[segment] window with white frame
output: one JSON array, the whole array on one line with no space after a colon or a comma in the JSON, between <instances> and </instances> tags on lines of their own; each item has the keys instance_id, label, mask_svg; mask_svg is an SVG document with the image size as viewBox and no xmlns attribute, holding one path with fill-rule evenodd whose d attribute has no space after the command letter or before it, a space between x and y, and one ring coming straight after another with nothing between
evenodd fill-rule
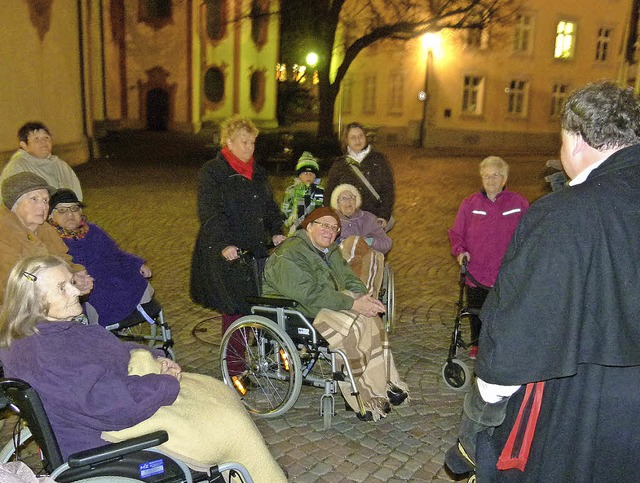
<instances>
[{"instance_id":1,"label":"window with white frame","mask_svg":"<svg viewBox=\"0 0 640 483\"><path fill-rule=\"evenodd\" d=\"M363 87L363 108L362 110L363 114L371 115L376 113L376 75L369 75L364 78Z\"/></svg>"},{"instance_id":2,"label":"window with white frame","mask_svg":"<svg viewBox=\"0 0 640 483\"><path fill-rule=\"evenodd\" d=\"M556 118L560 116L561 114L568 96L569 86L568 84L560 83L555 83L552 88L551 99L550 117Z\"/></svg>"},{"instance_id":3,"label":"window with white frame","mask_svg":"<svg viewBox=\"0 0 640 483\"><path fill-rule=\"evenodd\" d=\"M482 49L487 49L489 42L489 32L487 28L474 28L466 30L466 37L465 42L467 47L471 48Z\"/></svg>"},{"instance_id":4,"label":"window with white frame","mask_svg":"<svg viewBox=\"0 0 640 483\"><path fill-rule=\"evenodd\" d=\"M554 54L554 58L559 59L569 60L573 58L575 47L576 37L575 39L576 29L576 23L571 21L562 20L557 23Z\"/></svg>"},{"instance_id":5,"label":"window with white frame","mask_svg":"<svg viewBox=\"0 0 640 483\"><path fill-rule=\"evenodd\" d=\"M515 52L530 53L532 48L533 26L533 17L528 14L517 14L515 20L515 25L513 45L513 49Z\"/></svg>"},{"instance_id":6,"label":"window with white frame","mask_svg":"<svg viewBox=\"0 0 640 483\"><path fill-rule=\"evenodd\" d=\"M595 60L601 62L605 62L609 59L610 49L611 33L611 29L603 27L598 30L598 36L596 45L596 49Z\"/></svg>"},{"instance_id":7,"label":"window with white frame","mask_svg":"<svg viewBox=\"0 0 640 483\"><path fill-rule=\"evenodd\" d=\"M391 114L403 114L403 104L404 82L404 74L400 72L391 72L389 80L388 103L388 112Z\"/></svg>"},{"instance_id":8,"label":"window with white frame","mask_svg":"<svg viewBox=\"0 0 640 483\"><path fill-rule=\"evenodd\" d=\"M515 79L511 81L507 90L508 94L508 113L513 116L521 117L525 117L527 114L529 87L529 81Z\"/></svg>"},{"instance_id":9,"label":"window with white frame","mask_svg":"<svg viewBox=\"0 0 640 483\"><path fill-rule=\"evenodd\" d=\"M482 114L483 110L484 78L485 77L469 75L464 77L463 87L462 108L462 114L472 114L477 115Z\"/></svg>"}]
</instances>

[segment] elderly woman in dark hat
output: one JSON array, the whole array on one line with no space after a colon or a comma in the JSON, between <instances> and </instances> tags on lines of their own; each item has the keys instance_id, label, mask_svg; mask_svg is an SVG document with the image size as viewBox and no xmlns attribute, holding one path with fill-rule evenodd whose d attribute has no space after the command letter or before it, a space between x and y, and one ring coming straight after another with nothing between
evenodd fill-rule
<instances>
[{"instance_id":1,"label":"elderly woman in dark hat","mask_svg":"<svg viewBox=\"0 0 640 483\"><path fill-rule=\"evenodd\" d=\"M154 292L147 280L153 274L142 258L122 250L112 238L99 226L88 222L82 209L85 205L79 200L74 191L64 188L56 191L51 197L49 221L68 248L73 260L83 264L98 282L87 299L86 311L90 323L97 323L105 327L121 321L134 311L138 305L150 301Z\"/></svg>"},{"instance_id":2,"label":"elderly woman in dark hat","mask_svg":"<svg viewBox=\"0 0 640 483\"><path fill-rule=\"evenodd\" d=\"M402 404L407 398L407 386L401 381L388 346L387 335L378 314L385 311L383 304L375 298L367 294L367 288L352 271L343 257L335 240L341 229L340 216L330 207L322 207L311 212L303 221L299 230L282 244L268 259L265 267L263 281L263 295L274 295L294 300L299 303L298 310L314 320L313 325L332 347L342 349L348 357L356 378L356 383L367 412L364 419L377 420L390 412L392 405ZM357 411L358 407L349 385L341 381L340 385L344 399L350 407Z\"/></svg>"},{"instance_id":3,"label":"elderly woman in dark hat","mask_svg":"<svg viewBox=\"0 0 640 483\"><path fill-rule=\"evenodd\" d=\"M0 208L0 304L4 299L4 290L8 274L15 264L21 259L33 256L54 255L61 256L70 266L74 274L74 280L79 290L84 294L88 293L93 287L93 280L82 265L74 264L66 246L52 227L46 223L49 210L49 203L50 195L54 190L42 177L30 172L21 172L3 180L1 186L3 204Z\"/></svg>"}]
</instances>

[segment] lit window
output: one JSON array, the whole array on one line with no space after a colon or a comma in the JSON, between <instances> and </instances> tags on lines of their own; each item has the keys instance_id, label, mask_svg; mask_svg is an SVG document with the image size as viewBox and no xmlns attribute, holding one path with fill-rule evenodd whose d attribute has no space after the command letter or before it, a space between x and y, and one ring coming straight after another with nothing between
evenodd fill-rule
<instances>
[{"instance_id":1,"label":"lit window","mask_svg":"<svg viewBox=\"0 0 640 483\"><path fill-rule=\"evenodd\" d=\"M607 28L600 28L598 31L598 35L596 47L596 51L595 60L600 62L604 62L609 59L609 55L611 35L611 29Z\"/></svg>"},{"instance_id":2,"label":"lit window","mask_svg":"<svg viewBox=\"0 0 640 483\"><path fill-rule=\"evenodd\" d=\"M205 72L204 83L204 92L206 99L210 102L215 104L219 103L223 100L225 88L224 79L224 75L222 71L219 67L211 67Z\"/></svg>"},{"instance_id":3,"label":"lit window","mask_svg":"<svg viewBox=\"0 0 640 483\"><path fill-rule=\"evenodd\" d=\"M528 81L522 80L512 80L507 90L508 96L508 113L515 116L524 117L527 115L527 110L529 86Z\"/></svg>"},{"instance_id":4,"label":"lit window","mask_svg":"<svg viewBox=\"0 0 640 483\"><path fill-rule=\"evenodd\" d=\"M282 63L277 63L276 66L276 80L283 82L287 80L287 69L286 64Z\"/></svg>"},{"instance_id":5,"label":"lit window","mask_svg":"<svg viewBox=\"0 0 640 483\"><path fill-rule=\"evenodd\" d=\"M557 83L553 85L551 99L551 104L550 115L555 118L559 117L561 114L568 96L569 85L565 84Z\"/></svg>"},{"instance_id":6,"label":"lit window","mask_svg":"<svg viewBox=\"0 0 640 483\"><path fill-rule=\"evenodd\" d=\"M575 33L576 25L574 22L566 21L561 21L557 23L554 57L558 59L571 59L573 58L575 43Z\"/></svg>"},{"instance_id":7,"label":"lit window","mask_svg":"<svg viewBox=\"0 0 640 483\"><path fill-rule=\"evenodd\" d=\"M371 115L376 113L376 75L370 75L365 77L363 85L363 114Z\"/></svg>"},{"instance_id":8,"label":"lit window","mask_svg":"<svg viewBox=\"0 0 640 483\"><path fill-rule=\"evenodd\" d=\"M207 36L212 40L222 40L226 34L227 28L227 0L207 0L205 5L206 9L205 20Z\"/></svg>"},{"instance_id":9,"label":"lit window","mask_svg":"<svg viewBox=\"0 0 640 483\"><path fill-rule=\"evenodd\" d=\"M252 0L251 17L252 21L251 28L251 34L253 40L257 46L261 47L267 42L267 38L269 19L269 0Z\"/></svg>"},{"instance_id":10,"label":"lit window","mask_svg":"<svg viewBox=\"0 0 640 483\"><path fill-rule=\"evenodd\" d=\"M462 112L466 114L476 114L474 115L482 114L483 106L484 77L478 76L464 76L462 106Z\"/></svg>"},{"instance_id":11,"label":"lit window","mask_svg":"<svg viewBox=\"0 0 640 483\"><path fill-rule=\"evenodd\" d=\"M257 112L261 111L265 103L266 83L266 79L264 71L254 71L251 76L250 81L250 97L251 103L253 107Z\"/></svg>"},{"instance_id":12,"label":"lit window","mask_svg":"<svg viewBox=\"0 0 640 483\"><path fill-rule=\"evenodd\" d=\"M390 74L389 85L388 112L392 114L403 114L404 86L404 73L395 72Z\"/></svg>"},{"instance_id":13,"label":"lit window","mask_svg":"<svg viewBox=\"0 0 640 483\"><path fill-rule=\"evenodd\" d=\"M516 15L514 37L513 50L517 52L529 53L531 50L531 42L533 31L533 18L529 15L520 14Z\"/></svg>"}]
</instances>

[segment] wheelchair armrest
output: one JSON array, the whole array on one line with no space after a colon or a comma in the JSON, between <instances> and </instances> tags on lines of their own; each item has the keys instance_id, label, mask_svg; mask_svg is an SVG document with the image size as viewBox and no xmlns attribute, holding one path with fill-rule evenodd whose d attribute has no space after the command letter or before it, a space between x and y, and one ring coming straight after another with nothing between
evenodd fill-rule
<instances>
[{"instance_id":1,"label":"wheelchair armrest","mask_svg":"<svg viewBox=\"0 0 640 483\"><path fill-rule=\"evenodd\" d=\"M269 306L290 308L297 307L298 303L294 300L280 297L270 296L250 296L245 298L247 302L252 305L265 305Z\"/></svg>"},{"instance_id":2,"label":"wheelchair armrest","mask_svg":"<svg viewBox=\"0 0 640 483\"><path fill-rule=\"evenodd\" d=\"M107 461L113 460L128 454L160 445L168 440L168 433L165 431L158 431L120 442L83 451L70 455L67 462L70 468L83 467L83 466L94 465Z\"/></svg>"}]
</instances>

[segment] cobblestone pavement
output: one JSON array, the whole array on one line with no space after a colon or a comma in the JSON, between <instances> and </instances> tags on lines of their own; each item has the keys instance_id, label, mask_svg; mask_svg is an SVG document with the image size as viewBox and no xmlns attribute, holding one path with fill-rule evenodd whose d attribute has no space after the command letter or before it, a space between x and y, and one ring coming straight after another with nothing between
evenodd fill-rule
<instances>
[{"instance_id":1,"label":"cobblestone pavement","mask_svg":"<svg viewBox=\"0 0 640 483\"><path fill-rule=\"evenodd\" d=\"M296 406L279 419L255 421L274 455L295 482L376 482L385 481L440 482L453 481L442 466L444 452L454 441L463 395L446 387L439 373L447 355L457 296L457 268L450 254L446 229L451 225L460 201L478 188L477 158L429 158L419 151L406 148L382 148L392 160L398 193L395 214L397 225L391 233L395 244L388 258L396 275L396 324L390 339L397 366L403 378L410 386L411 402L377 423L360 422L338 402L332 428L325 432L318 411L320 390L304 387ZM78 168L88 206L86 212L91 220L103 226L125 249L145 257L154 272L152 282L174 332L178 359L185 370L220 376L218 365L219 319L216 313L197 306L188 297L188 283L191 252L198 226L196 215L196 189L198 168L210 149L176 148L146 139L127 145L115 144L105 146L110 157ZM510 187L532 201L545 192L543 177L545 157L507 158L511 165ZM278 197L290 179L278 176L272 180Z\"/></svg>"}]
</instances>

